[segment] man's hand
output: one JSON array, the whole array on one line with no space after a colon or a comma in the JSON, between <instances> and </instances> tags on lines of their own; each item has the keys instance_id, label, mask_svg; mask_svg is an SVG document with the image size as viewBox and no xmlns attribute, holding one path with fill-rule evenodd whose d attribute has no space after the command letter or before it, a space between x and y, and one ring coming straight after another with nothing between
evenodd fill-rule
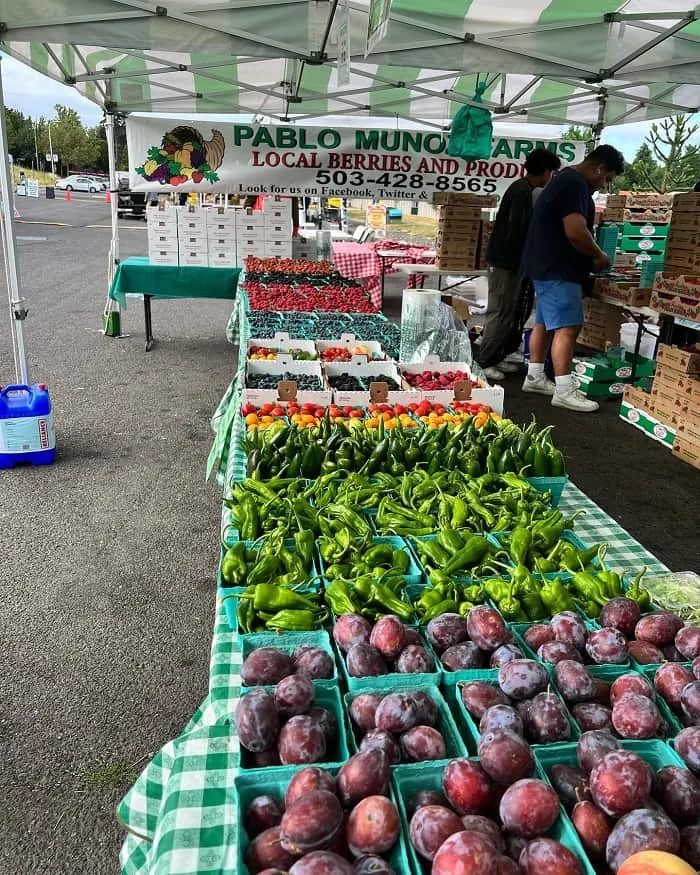
<instances>
[{"instance_id":1,"label":"man's hand","mask_svg":"<svg viewBox=\"0 0 700 875\"><path fill-rule=\"evenodd\" d=\"M596 272L601 272L608 269L611 265L611 261L608 255L601 251L593 257L593 267Z\"/></svg>"}]
</instances>

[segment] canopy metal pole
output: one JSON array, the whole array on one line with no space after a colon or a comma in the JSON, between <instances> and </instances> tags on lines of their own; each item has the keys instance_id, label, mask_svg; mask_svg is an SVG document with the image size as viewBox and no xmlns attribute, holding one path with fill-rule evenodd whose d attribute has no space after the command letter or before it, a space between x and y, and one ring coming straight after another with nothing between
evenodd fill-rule
<instances>
[{"instance_id":1,"label":"canopy metal pole","mask_svg":"<svg viewBox=\"0 0 700 875\"><path fill-rule=\"evenodd\" d=\"M20 276L17 260L14 218L13 182L8 153L7 132L4 98L2 86L2 64L0 60L0 164L0 190L4 252L8 291L15 368L17 383L28 385L28 374L22 324L27 315L26 302L21 296Z\"/></svg>"},{"instance_id":2,"label":"canopy metal pole","mask_svg":"<svg viewBox=\"0 0 700 875\"><path fill-rule=\"evenodd\" d=\"M116 153L115 116L111 106L111 81L107 80L106 85L105 117L104 122L108 154L111 227L112 233L110 246L108 272L108 288L106 310L108 314L115 306L115 302L109 298L109 293L120 258L118 215L119 185L116 170ZM119 313L122 309L116 304Z\"/></svg>"},{"instance_id":3,"label":"canopy metal pole","mask_svg":"<svg viewBox=\"0 0 700 875\"><path fill-rule=\"evenodd\" d=\"M607 98L607 92L602 91L598 99L599 103L598 117L596 124L592 126L593 136L593 148L596 148L600 143L602 132L605 125L605 113Z\"/></svg>"}]
</instances>

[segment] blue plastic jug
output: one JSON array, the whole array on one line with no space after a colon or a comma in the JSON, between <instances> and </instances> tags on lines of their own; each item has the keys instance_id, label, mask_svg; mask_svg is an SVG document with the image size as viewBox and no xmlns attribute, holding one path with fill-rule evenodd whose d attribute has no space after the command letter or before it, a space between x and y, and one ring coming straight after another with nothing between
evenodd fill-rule
<instances>
[{"instance_id":1,"label":"blue plastic jug","mask_svg":"<svg viewBox=\"0 0 700 875\"><path fill-rule=\"evenodd\" d=\"M0 469L9 468L17 464L28 463L39 465L52 464L55 459L55 434L51 404L47 387L43 384L31 385L9 385L0 390Z\"/></svg>"}]
</instances>

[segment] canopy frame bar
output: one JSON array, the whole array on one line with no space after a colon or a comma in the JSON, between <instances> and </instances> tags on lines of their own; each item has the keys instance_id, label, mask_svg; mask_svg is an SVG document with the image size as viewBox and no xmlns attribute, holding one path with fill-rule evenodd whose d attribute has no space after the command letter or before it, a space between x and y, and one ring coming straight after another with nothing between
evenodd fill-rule
<instances>
[{"instance_id":1,"label":"canopy frame bar","mask_svg":"<svg viewBox=\"0 0 700 875\"><path fill-rule=\"evenodd\" d=\"M631 63L647 53L657 46L664 42L691 23L697 19L694 13L688 13L684 18L668 28L664 30L652 39L627 55L608 68L601 70L600 75L604 78L611 78L617 74Z\"/></svg>"}]
</instances>

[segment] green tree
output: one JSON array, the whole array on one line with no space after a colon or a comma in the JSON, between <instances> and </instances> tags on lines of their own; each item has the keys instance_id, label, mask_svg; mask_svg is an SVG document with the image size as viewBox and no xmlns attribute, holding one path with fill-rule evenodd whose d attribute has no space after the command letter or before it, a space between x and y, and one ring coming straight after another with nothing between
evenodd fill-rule
<instances>
[{"instance_id":1,"label":"green tree","mask_svg":"<svg viewBox=\"0 0 700 875\"><path fill-rule=\"evenodd\" d=\"M649 145L645 142L641 144L632 162L626 162L623 174L616 178L613 184L614 191L639 191L660 190L662 170L656 161Z\"/></svg>"},{"instance_id":2,"label":"green tree","mask_svg":"<svg viewBox=\"0 0 700 875\"><path fill-rule=\"evenodd\" d=\"M56 119L51 121L51 139L54 151L59 157L59 163L64 172L68 172L72 168L90 167L97 154L95 139L89 137L75 109L56 104Z\"/></svg>"},{"instance_id":3,"label":"green tree","mask_svg":"<svg viewBox=\"0 0 700 875\"><path fill-rule=\"evenodd\" d=\"M691 124L689 115L677 115L652 124L650 131L645 140L654 156L660 164L661 173L657 182L649 181L655 190L663 193L691 188L698 179L697 173L700 162L700 148L689 143L693 136L700 128L697 124Z\"/></svg>"},{"instance_id":4,"label":"green tree","mask_svg":"<svg viewBox=\"0 0 700 875\"><path fill-rule=\"evenodd\" d=\"M589 127L581 127L573 125L563 132L562 136L563 140L576 141L592 142L594 138L593 130Z\"/></svg>"},{"instance_id":5,"label":"green tree","mask_svg":"<svg viewBox=\"0 0 700 875\"><path fill-rule=\"evenodd\" d=\"M31 118L16 110L7 107L6 112L6 117L8 148L16 163L26 166L31 166L36 163L34 133L33 122Z\"/></svg>"}]
</instances>

